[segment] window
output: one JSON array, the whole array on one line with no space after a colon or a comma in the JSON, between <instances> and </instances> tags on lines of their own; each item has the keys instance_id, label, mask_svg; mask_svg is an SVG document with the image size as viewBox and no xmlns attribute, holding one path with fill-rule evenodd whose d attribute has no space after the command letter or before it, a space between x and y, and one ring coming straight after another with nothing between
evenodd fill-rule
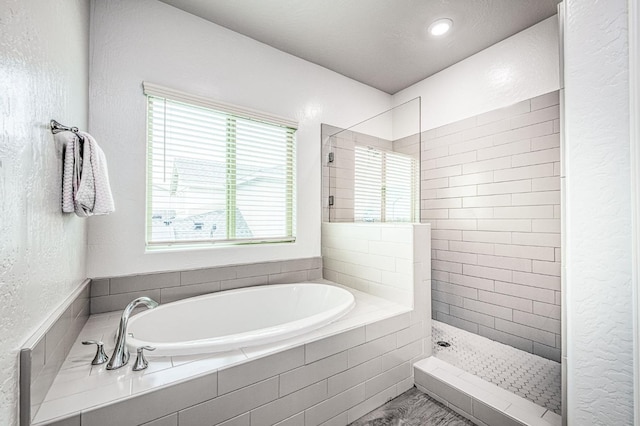
<instances>
[{"instance_id":1,"label":"window","mask_svg":"<svg viewBox=\"0 0 640 426\"><path fill-rule=\"evenodd\" d=\"M182 243L225 242L245 243L295 241L295 123L167 89L145 83L144 87L148 102L147 209L147 242L149 246Z\"/></svg>"},{"instance_id":2,"label":"window","mask_svg":"<svg viewBox=\"0 0 640 426\"><path fill-rule=\"evenodd\" d=\"M418 220L418 204L417 161L412 156L386 151L364 146L355 146L354 207L354 220L368 222L413 222Z\"/></svg>"}]
</instances>

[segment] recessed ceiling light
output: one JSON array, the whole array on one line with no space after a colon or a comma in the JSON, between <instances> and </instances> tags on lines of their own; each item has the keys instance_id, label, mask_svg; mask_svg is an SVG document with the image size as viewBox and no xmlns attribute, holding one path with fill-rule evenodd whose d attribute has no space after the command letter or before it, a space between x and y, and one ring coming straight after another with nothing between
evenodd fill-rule
<instances>
[{"instance_id":1,"label":"recessed ceiling light","mask_svg":"<svg viewBox=\"0 0 640 426\"><path fill-rule=\"evenodd\" d=\"M430 34L437 37L445 35L451 28L453 24L452 20L447 18L443 18L435 21L427 28Z\"/></svg>"}]
</instances>

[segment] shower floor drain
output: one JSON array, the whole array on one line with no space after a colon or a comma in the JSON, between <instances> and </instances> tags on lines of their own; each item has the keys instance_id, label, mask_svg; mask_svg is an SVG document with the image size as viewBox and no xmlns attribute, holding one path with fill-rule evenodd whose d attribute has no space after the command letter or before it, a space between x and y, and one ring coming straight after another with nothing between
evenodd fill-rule
<instances>
[{"instance_id":1,"label":"shower floor drain","mask_svg":"<svg viewBox=\"0 0 640 426\"><path fill-rule=\"evenodd\" d=\"M437 341L437 345L443 347L449 347L452 345L448 342L444 341Z\"/></svg>"}]
</instances>

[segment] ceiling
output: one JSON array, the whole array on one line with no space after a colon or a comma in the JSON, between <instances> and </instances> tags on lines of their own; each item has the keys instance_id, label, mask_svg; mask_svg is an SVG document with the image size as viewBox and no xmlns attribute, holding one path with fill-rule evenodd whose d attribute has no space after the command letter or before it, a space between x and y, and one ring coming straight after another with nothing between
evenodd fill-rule
<instances>
[{"instance_id":1,"label":"ceiling","mask_svg":"<svg viewBox=\"0 0 640 426\"><path fill-rule=\"evenodd\" d=\"M388 93L393 94L555 14L558 0L270 0L160 0L166 3L283 51L314 63ZM450 33L440 38L428 35L426 29L434 20L444 17L452 19L454 23Z\"/></svg>"}]
</instances>

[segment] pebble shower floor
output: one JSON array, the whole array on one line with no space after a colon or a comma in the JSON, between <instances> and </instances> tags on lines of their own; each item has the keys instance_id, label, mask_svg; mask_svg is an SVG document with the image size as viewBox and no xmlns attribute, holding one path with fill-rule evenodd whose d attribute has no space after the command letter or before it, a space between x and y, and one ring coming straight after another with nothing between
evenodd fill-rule
<instances>
[{"instance_id":1,"label":"pebble shower floor","mask_svg":"<svg viewBox=\"0 0 640 426\"><path fill-rule=\"evenodd\" d=\"M561 414L561 367L559 363L531 354L448 325L437 321L432 320L432 343L434 356L457 367L550 410L557 414ZM451 347L442 347L436 344L440 341L450 342Z\"/></svg>"}]
</instances>

